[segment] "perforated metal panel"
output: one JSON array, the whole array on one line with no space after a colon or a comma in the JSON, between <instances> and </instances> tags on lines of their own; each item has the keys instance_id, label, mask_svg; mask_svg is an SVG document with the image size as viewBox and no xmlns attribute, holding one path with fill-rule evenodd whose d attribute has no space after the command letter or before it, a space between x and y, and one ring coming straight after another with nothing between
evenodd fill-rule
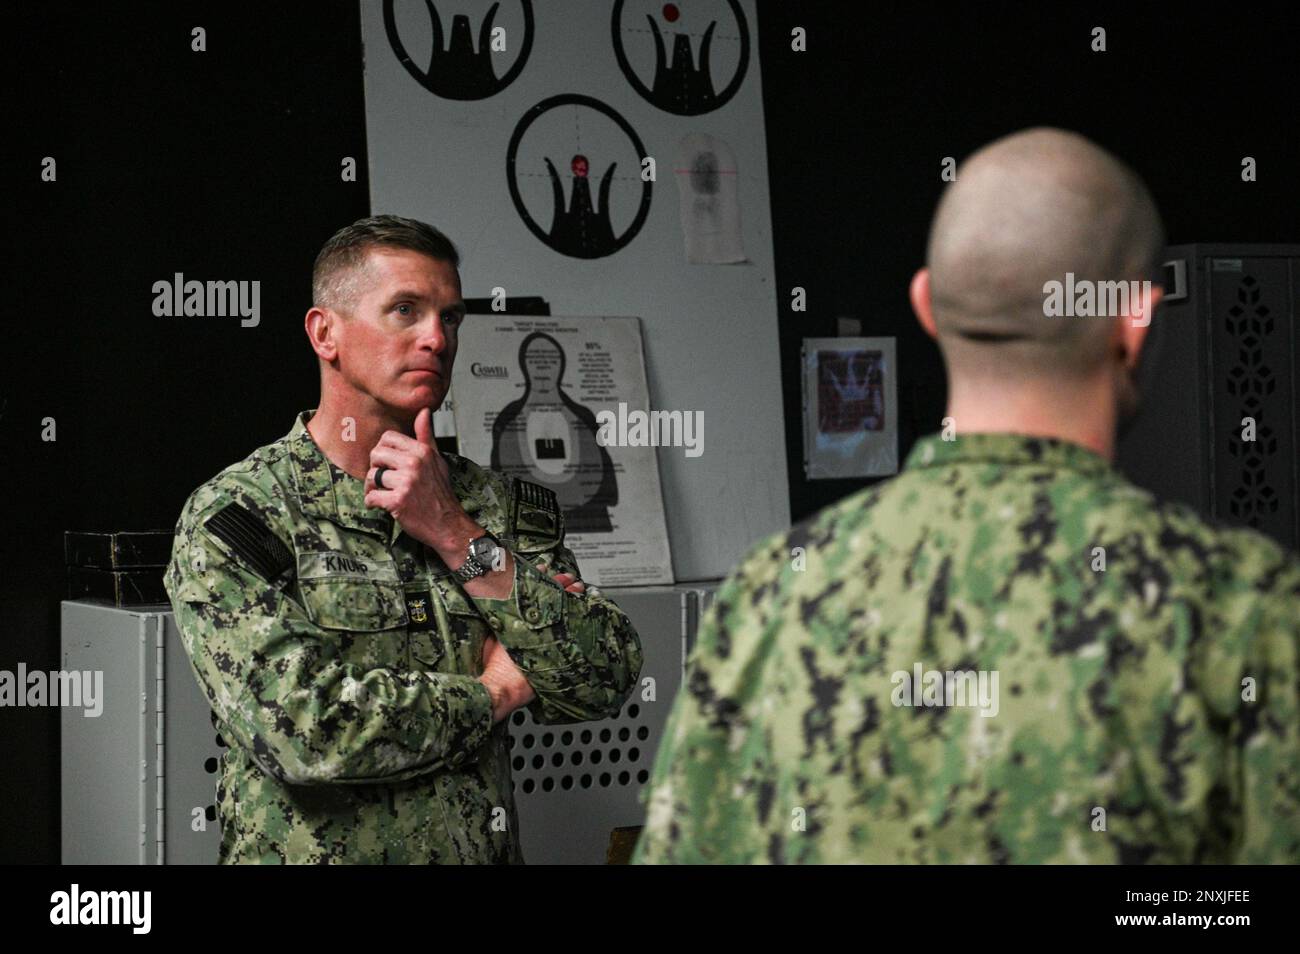
<instances>
[{"instance_id":1,"label":"perforated metal panel","mask_svg":"<svg viewBox=\"0 0 1300 954\"><path fill-rule=\"evenodd\" d=\"M1296 318L1300 307L1300 246L1189 245L1168 248L1167 257L1185 279L1184 295L1160 307L1144 348L1139 382L1142 394L1142 412L1123 434L1118 449L1119 465L1135 482L1161 497L1186 502L1207 516L1258 529L1294 551L1300 544L1299 480L1297 458ZM1246 418L1254 420L1254 440L1247 440Z\"/></svg>"},{"instance_id":2,"label":"perforated metal panel","mask_svg":"<svg viewBox=\"0 0 1300 954\"><path fill-rule=\"evenodd\" d=\"M1215 345L1210 354L1210 367L1216 395L1214 501L1216 513L1231 521L1268 532L1294 548L1296 505L1294 426L1296 413L1295 381L1293 376L1294 336L1292 292L1289 281L1290 262L1282 258L1210 258L1209 263L1210 306ZM1253 440L1244 439L1253 420Z\"/></svg>"},{"instance_id":3,"label":"perforated metal panel","mask_svg":"<svg viewBox=\"0 0 1300 954\"><path fill-rule=\"evenodd\" d=\"M510 740L515 796L601 787L642 785L648 780L648 745L656 743L650 723L658 721L644 718L641 704L633 702L624 706L618 718L599 722L596 727L564 728L556 726L538 726L523 709L513 713Z\"/></svg>"},{"instance_id":4,"label":"perforated metal panel","mask_svg":"<svg viewBox=\"0 0 1300 954\"><path fill-rule=\"evenodd\" d=\"M221 835L216 806L216 791L220 760L227 743L216 731L214 715L194 676L172 613L168 610L159 616L165 632L164 684L160 686L165 702L165 754L163 769L167 787L167 799L164 817L165 849L161 862L168 864L212 864L216 861Z\"/></svg>"},{"instance_id":5,"label":"perforated metal panel","mask_svg":"<svg viewBox=\"0 0 1300 954\"><path fill-rule=\"evenodd\" d=\"M640 681L616 718L572 725L540 726L524 710L513 713L510 726L512 771L524 858L529 863L603 864L611 832L616 828L640 826L645 818L641 797L674 698L680 686L686 647L695 627L699 594L694 588L661 587L605 589L636 626L643 647L644 661Z\"/></svg>"}]
</instances>

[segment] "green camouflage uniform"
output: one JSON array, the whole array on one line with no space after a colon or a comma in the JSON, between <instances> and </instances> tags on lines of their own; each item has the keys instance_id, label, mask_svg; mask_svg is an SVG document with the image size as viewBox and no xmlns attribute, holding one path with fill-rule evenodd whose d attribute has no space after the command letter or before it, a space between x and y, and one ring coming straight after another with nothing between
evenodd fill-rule
<instances>
[{"instance_id":1,"label":"green camouflage uniform","mask_svg":"<svg viewBox=\"0 0 1300 954\"><path fill-rule=\"evenodd\" d=\"M472 863L521 861L505 720L494 725L488 691L479 681L485 637L497 637L537 692L528 709L540 723L563 723L614 716L640 672L640 640L624 613L592 588L584 595L565 593L548 574L580 572L563 542L563 525L553 493L539 486L511 480L454 455L447 455L452 485L466 513L516 554L513 591L506 600L471 598L458 586L436 554L404 533L388 512L364 505L364 484L329 462L306 430L311 411L301 413L289 434L225 470L192 493L180 517L166 584L190 661L228 743L216 793L222 824L221 863Z\"/></svg>"},{"instance_id":2,"label":"green camouflage uniform","mask_svg":"<svg viewBox=\"0 0 1300 954\"><path fill-rule=\"evenodd\" d=\"M1209 526L1187 507L1157 503L1091 451L1064 442L1002 434L972 434L947 443L934 436L918 441L901 475L854 495L754 550L722 587L706 615L646 793L648 820L635 857L638 862L1098 863L1117 862L1294 862L1300 859L1300 662L1300 561L1254 531ZM923 675L921 700L944 705L906 705L921 670L998 673L996 708L953 705Z\"/></svg>"}]
</instances>

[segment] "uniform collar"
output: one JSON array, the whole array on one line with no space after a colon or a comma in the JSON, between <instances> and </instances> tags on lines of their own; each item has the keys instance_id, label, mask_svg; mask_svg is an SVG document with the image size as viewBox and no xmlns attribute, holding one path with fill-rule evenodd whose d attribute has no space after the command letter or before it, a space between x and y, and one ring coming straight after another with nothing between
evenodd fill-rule
<instances>
[{"instance_id":1,"label":"uniform collar","mask_svg":"<svg viewBox=\"0 0 1300 954\"><path fill-rule=\"evenodd\" d=\"M315 414L314 410L299 412L287 440L300 509L307 515L330 520L342 526L380 536L391 545L400 533L400 526L386 510L366 507L364 482L343 471L325 456L305 426Z\"/></svg>"},{"instance_id":2,"label":"uniform collar","mask_svg":"<svg viewBox=\"0 0 1300 954\"><path fill-rule=\"evenodd\" d=\"M315 410L306 410L299 413L291 430L286 437L300 507L302 511L315 517L328 519L340 525L380 536L391 546L402 532L400 525L385 509L366 507L364 482L345 472L326 457L307 429L307 424L315 414ZM478 497L467 489L464 469L458 461L448 460L452 488L466 514L472 516L481 508Z\"/></svg>"},{"instance_id":3,"label":"uniform collar","mask_svg":"<svg viewBox=\"0 0 1300 954\"><path fill-rule=\"evenodd\" d=\"M1027 465L1049 469L1066 469L1089 475L1101 475L1113 471L1111 464L1099 454L1080 445L1053 437L1024 435L1011 433L974 433L957 435L955 440L947 441L936 433L917 440L907 458L905 469L949 466L959 463L996 463L1006 465Z\"/></svg>"}]
</instances>

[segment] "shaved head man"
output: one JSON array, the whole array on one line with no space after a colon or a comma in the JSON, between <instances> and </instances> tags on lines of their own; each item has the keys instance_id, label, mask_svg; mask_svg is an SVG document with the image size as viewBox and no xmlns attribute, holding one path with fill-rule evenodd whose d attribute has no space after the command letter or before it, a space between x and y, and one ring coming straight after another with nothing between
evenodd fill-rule
<instances>
[{"instance_id":1,"label":"shaved head man","mask_svg":"<svg viewBox=\"0 0 1300 954\"><path fill-rule=\"evenodd\" d=\"M1115 428L1136 402L1132 376L1160 291L1153 284L1164 240L1148 189L1123 163L1076 133L1035 128L997 140L963 162L940 202L930 232L927 262L910 283L913 310L944 353L951 394L942 432L916 442L900 475L855 494L757 547L723 585L704 619L656 764L637 861L648 862L1103 863L1294 862L1300 852L1300 714L1296 678L1300 641L1300 561L1256 532L1210 526L1188 508L1158 502L1112 469Z\"/></svg>"},{"instance_id":2,"label":"shaved head man","mask_svg":"<svg viewBox=\"0 0 1300 954\"><path fill-rule=\"evenodd\" d=\"M1112 457L1116 421L1135 410L1136 394L1131 377L1161 290L1156 286L1146 302L1136 295L1125 314L1088 318L1045 316L1046 286L1053 282L1140 282L1157 280L1165 235L1149 190L1126 165L1079 135L1055 129L1033 129L1000 139L975 153L959 167L956 181L946 190L931 227L926 266L913 279L910 299L921 323L940 345L950 377L949 415L959 430L1056 435Z\"/></svg>"}]
</instances>

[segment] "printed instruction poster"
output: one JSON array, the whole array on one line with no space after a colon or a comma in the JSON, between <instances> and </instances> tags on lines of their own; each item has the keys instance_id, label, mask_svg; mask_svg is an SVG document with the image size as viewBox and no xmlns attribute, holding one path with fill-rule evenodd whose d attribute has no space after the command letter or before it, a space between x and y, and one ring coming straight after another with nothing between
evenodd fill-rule
<instances>
[{"instance_id":1,"label":"printed instruction poster","mask_svg":"<svg viewBox=\"0 0 1300 954\"><path fill-rule=\"evenodd\" d=\"M474 315L461 333L457 356L453 408L461 455L506 474L546 486L556 493L564 515L567 545L577 557L584 581L600 587L673 583L671 562L655 446L609 438L616 428L601 428L598 418L603 412L626 418L629 409L648 411L649 403L639 318L540 317Z\"/></svg>"}]
</instances>

